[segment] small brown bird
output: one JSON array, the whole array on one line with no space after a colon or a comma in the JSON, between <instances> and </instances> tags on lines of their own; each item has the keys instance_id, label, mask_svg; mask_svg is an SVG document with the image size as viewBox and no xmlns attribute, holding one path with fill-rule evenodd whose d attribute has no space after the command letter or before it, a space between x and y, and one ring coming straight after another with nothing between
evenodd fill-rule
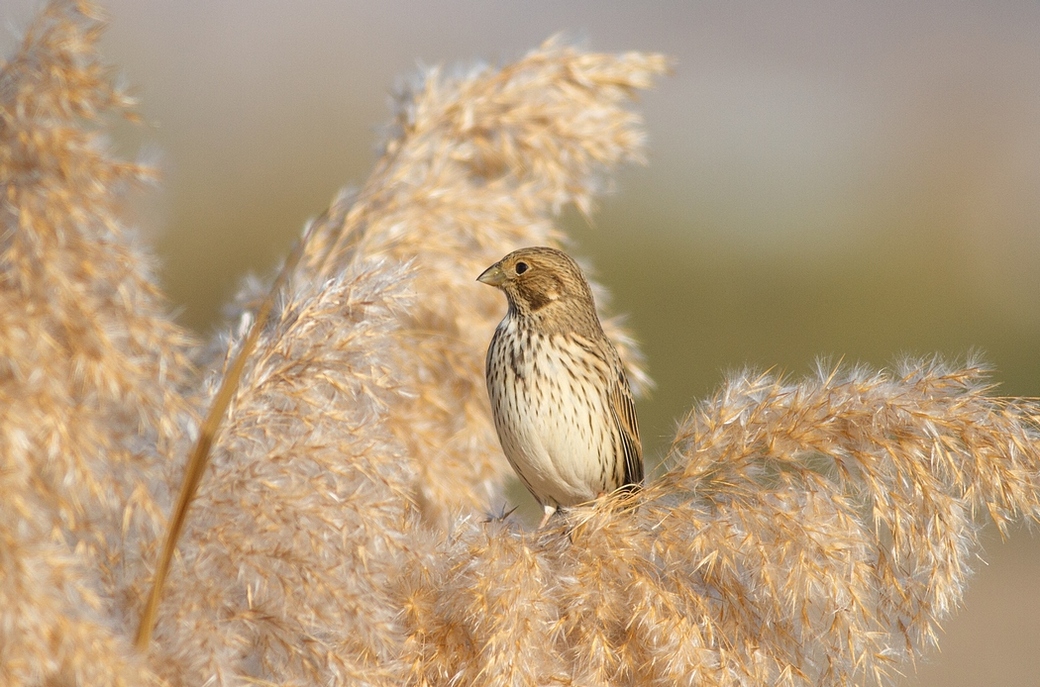
<instances>
[{"instance_id":1,"label":"small brown bird","mask_svg":"<svg viewBox=\"0 0 1040 687\"><path fill-rule=\"evenodd\" d=\"M583 503L627 485L641 484L644 471L633 399L625 370L615 349L602 330L589 285L578 265L562 251L546 247L529 247L512 252L483 272L477 280L503 290L508 300L508 312L495 331L486 357L486 379L494 420L503 451L523 483L545 510L540 528L558 508Z\"/></svg>"}]
</instances>

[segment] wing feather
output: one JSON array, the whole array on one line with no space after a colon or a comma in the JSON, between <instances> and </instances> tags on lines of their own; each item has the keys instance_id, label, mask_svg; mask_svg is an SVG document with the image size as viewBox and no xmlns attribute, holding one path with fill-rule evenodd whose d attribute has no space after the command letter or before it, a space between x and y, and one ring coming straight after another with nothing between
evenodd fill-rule
<instances>
[{"instance_id":1,"label":"wing feather","mask_svg":"<svg viewBox=\"0 0 1040 687\"><path fill-rule=\"evenodd\" d=\"M644 466L633 397L624 367L616 350L608 340L602 337L597 341L578 335L573 335L573 341L583 348L591 357L599 358L607 367L607 377L604 381L606 386L607 404L620 445L622 468L621 481L615 488L630 485L640 485L644 477Z\"/></svg>"},{"instance_id":2,"label":"wing feather","mask_svg":"<svg viewBox=\"0 0 1040 687\"><path fill-rule=\"evenodd\" d=\"M611 411L621 442L624 464L622 486L630 484L638 485L642 483L644 476L644 466L633 397L623 366L618 358L616 379L612 380L609 394Z\"/></svg>"}]
</instances>

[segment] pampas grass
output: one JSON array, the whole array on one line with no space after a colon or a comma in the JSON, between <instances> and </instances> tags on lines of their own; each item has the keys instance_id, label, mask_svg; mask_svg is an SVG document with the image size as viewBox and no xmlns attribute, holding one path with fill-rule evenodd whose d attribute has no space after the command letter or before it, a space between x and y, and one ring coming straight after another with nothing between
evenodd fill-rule
<instances>
[{"instance_id":1,"label":"pampas grass","mask_svg":"<svg viewBox=\"0 0 1040 687\"><path fill-rule=\"evenodd\" d=\"M1008 524L1037 515L1040 498L1040 430L1032 401L992 397L982 365L910 360L891 371L825 366L805 380L738 374L683 420L662 471L640 492L573 509L543 530L529 533L514 518L486 515L509 474L489 421L482 379L483 350L502 309L496 295L471 283L484 267L517 245L564 242L552 220L569 203L588 215L616 165L642 159L641 121L625 104L668 67L660 55L594 55L551 41L511 65L448 76L429 70L403 91L375 172L356 194L342 194L305 230L298 264L288 264L280 281L246 283L222 337L199 343L170 318L145 252L120 220L125 193L149 171L112 158L98 132L132 105L96 57L97 11L86 3L52 2L0 73L0 175L4 184L0 254L0 678L4 684L347 684L494 685L595 684L802 685L883 684L936 643L938 625L960 603L982 523ZM648 384L636 348L615 321L607 324L640 388ZM201 433L199 479L176 506L188 455ZM154 619L143 611L153 583L159 600ZM169 534L177 554L165 557L160 543ZM202 430L207 412L222 422ZM183 515L183 532L167 528Z\"/></svg>"}]
</instances>

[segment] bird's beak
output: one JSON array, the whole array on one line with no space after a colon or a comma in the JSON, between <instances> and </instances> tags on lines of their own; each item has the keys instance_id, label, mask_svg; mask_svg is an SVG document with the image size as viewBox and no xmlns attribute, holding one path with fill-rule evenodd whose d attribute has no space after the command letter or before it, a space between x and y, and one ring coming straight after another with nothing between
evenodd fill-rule
<instances>
[{"instance_id":1,"label":"bird's beak","mask_svg":"<svg viewBox=\"0 0 1040 687\"><path fill-rule=\"evenodd\" d=\"M501 286L506 280L507 276L498 263L496 263L484 271L477 279L479 281L486 284L497 287Z\"/></svg>"}]
</instances>

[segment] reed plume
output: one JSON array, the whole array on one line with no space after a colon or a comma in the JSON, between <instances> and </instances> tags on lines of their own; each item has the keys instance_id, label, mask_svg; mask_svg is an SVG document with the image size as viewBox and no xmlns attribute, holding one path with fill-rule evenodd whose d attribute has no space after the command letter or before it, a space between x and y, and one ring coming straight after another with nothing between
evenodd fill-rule
<instances>
[{"instance_id":1,"label":"reed plume","mask_svg":"<svg viewBox=\"0 0 1040 687\"><path fill-rule=\"evenodd\" d=\"M437 68L426 71L398 94L396 115L375 172L348 206L337 207L311 244L316 274L334 274L358 256L380 256L413 265L418 274L411 287L417 298L402 316L395 349L397 371L409 374L408 386L415 393L391 407L393 429L407 446L412 465L414 501L429 520L443 526L456 514L483 511L511 469L501 458L496 435L490 423L481 371L488 335L502 315L497 295L473 293L473 279L491 262L518 245L562 242L552 218L569 202L589 213L610 169L624 161L641 160L643 137L637 115L620 107L636 89L647 88L667 66L662 56L634 54L616 56L585 54L551 40L537 50L499 70L476 66L464 77L445 78ZM628 334L611 320L608 330L622 345L638 391L648 383Z\"/></svg>"},{"instance_id":2,"label":"reed plume","mask_svg":"<svg viewBox=\"0 0 1040 687\"><path fill-rule=\"evenodd\" d=\"M0 68L0 224L0 555L0 639L3 683L34 683L49 674L87 685L144 683L150 673L118 629L133 606L133 589L146 574L141 549L161 533L168 496L163 478L167 458L181 450L180 436L191 423L192 338L170 318L152 272L151 259L120 220L120 204L128 188L146 179L147 169L111 158L101 136L107 118L126 112L132 101L114 86L94 50L98 32L90 7L56 3L44 9L25 36L21 49Z\"/></svg>"},{"instance_id":3,"label":"reed plume","mask_svg":"<svg viewBox=\"0 0 1040 687\"><path fill-rule=\"evenodd\" d=\"M223 335L200 343L172 321L136 232L120 223L125 193L149 171L114 158L100 137L104 123L131 105L96 56L97 10L87 4L56 0L43 10L0 75L0 176L4 183L0 263L0 679L4 684L459 684L882 685L936 642L936 628L960 602L985 519L1004 527L1040 508L1040 432L1033 402L993 397L978 363L907 362L890 372L838 366L797 381L747 373L733 377L682 421L664 469L639 492L573 509L547 529L529 533L515 519L490 516L509 470L496 444L483 389L482 356L502 303L472 281L482 268L518 245L562 243L552 219L568 203L590 215L615 166L642 158L641 124L626 102L668 67L660 55L594 55L551 41L512 64L450 76L431 69L401 93L381 158L360 191L340 195L304 232L302 259L277 290L266 322L256 316L272 282L254 279L244 287ZM140 652L132 644L190 445L238 353L245 362L214 440L161 594L154 636ZM648 383L635 347L616 322L606 323L639 387Z\"/></svg>"}]
</instances>

